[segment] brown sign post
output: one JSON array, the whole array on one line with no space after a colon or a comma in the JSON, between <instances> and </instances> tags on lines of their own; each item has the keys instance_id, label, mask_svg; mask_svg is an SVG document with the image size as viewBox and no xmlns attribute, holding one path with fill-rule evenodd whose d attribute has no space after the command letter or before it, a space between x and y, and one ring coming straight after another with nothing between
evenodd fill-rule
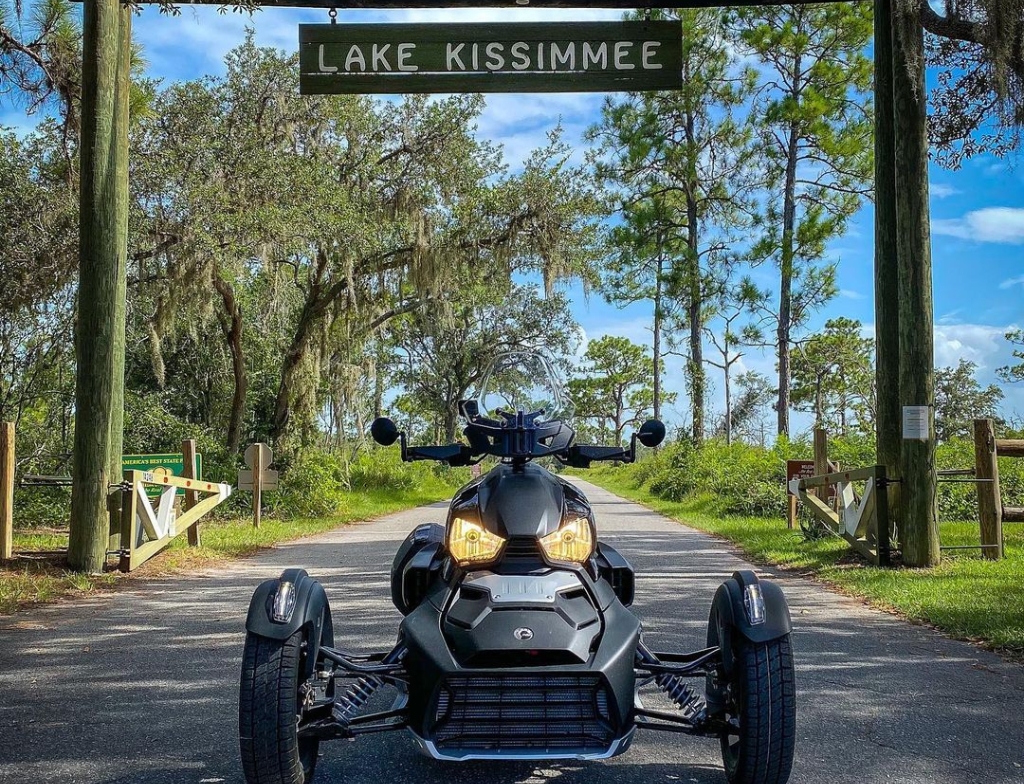
<instances>
[{"instance_id":1,"label":"brown sign post","mask_svg":"<svg viewBox=\"0 0 1024 784\"><path fill-rule=\"evenodd\" d=\"M366 24L354 25L312 24L300 25L300 91L304 94L376 93L559 92L680 89L682 82L682 49L681 26L675 21L647 22L460 24Z\"/></svg>"},{"instance_id":2,"label":"brown sign post","mask_svg":"<svg viewBox=\"0 0 1024 784\"><path fill-rule=\"evenodd\" d=\"M789 529L796 528L797 497L790 488L790 482L794 479L806 479L820 474L816 469L816 460L786 460L786 484L788 499L788 510L787 519ZM838 490L836 485L828 485L827 490L827 496L824 500L831 505L834 505ZM827 470L838 471L838 467L829 461Z\"/></svg>"}]
</instances>

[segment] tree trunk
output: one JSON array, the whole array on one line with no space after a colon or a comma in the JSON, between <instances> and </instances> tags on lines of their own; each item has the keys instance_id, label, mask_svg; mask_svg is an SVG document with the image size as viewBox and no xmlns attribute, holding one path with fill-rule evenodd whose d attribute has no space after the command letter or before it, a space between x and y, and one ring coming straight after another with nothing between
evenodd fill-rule
<instances>
[{"instance_id":1,"label":"tree trunk","mask_svg":"<svg viewBox=\"0 0 1024 784\"><path fill-rule=\"evenodd\" d=\"M375 419L382 416L383 406L383 398L385 390L384 385L384 373L381 364L379 356L375 364L374 383L373 410Z\"/></svg>"},{"instance_id":2,"label":"tree trunk","mask_svg":"<svg viewBox=\"0 0 1024 784\"><path fill-rule=\"evenodd\" d=\"M792 323L792 291L794 272L795 245L796 197L795 193L798 149L797 128L793 122L789 134L784 189L782 245L780 251L780 295L777 337L778 373L777 433L788 437L790 433L789 418L791 373L790 362L790 350Z\"/></svg>"},{"instance_id":3,"label":"tree trunk","mask_svg":"<svg viewBox=\"0 0 1024 784\"><path fill-rule=\"evenodd\" d=\"M893 53L892 0L875 0L874 10L875 106L875 247L874 255L875 295L876 407L875 420L877 461L885 466L888 478L898 480L901 474L900 349L899 339L897 231L895 138L893 100ZM888 485L889 519L891 526L898 526L900 502L900 483Z\"/></svg>"},{"instance_id":4,"label":"tree trunk","mask_svg":"<svg viewBox=\"0 0 1024 784\"><path fill-rule=\"evenodd\" d=\"M928 152L924 38L919 7L903 3L898 6L894 16L893 90L896 139L895 152L899 287L900 401L903 406L927 406L928 426L924 439L903 437L901 458L902 472L900 528L904 563L909 566L927 567L937 565L940 559L937 519L937 481L935 459L933 310L928 187Z\"/></svg>"},{"instance_id":5,"label":"tree trunk","mask_svg":"<svg viewBox=\"0 0 1024 784\"><path fill-rule=\"evenodd\" d=\"M659 230L657 242L657 261L655 283L653 331L653 418L661 421L661 382L662 374L661 339L663 314L662 309L664 264L663 239Z\"/></svg>"},{"instance_id":6,"label":"tree trunk","mask_svg":"<svg viewBox=\"0 0 1024 784\"><path fill-rule=\"evenodd\" d=\"M824 428L824 398L822 386L822 381L819 377L817 381L815 391L815 428Z\"/></svg>"},{"instance_id":7,"label":"tree trunk","mask_svg":"<svg viewBox=\"0 0 1024 784\"><path fill-rule=\"evenodd\" d=\"M703 297L699 248L700 232L698 206L696 195L699 186L696 180L696 161L692 160L696 144L695 117L688 111L686 117L686 138L690 159L688 163L689 179L686 192L687 226L688 306L687 310L690 329L689 344L690 363L689 372L691 385L692 439L695 446L700 446L705 438L705 381L702 339L703 325L702 301Z\"/></svg>"},{"instance_id":8,"label":"tree trunk","mask_svg":"<svg viewBox=\"0 0 1024 784\"><path fill-rule=\"evenodd\" d=\"M443 424L443 434L444 436L443 443L451 443L455 441L458 417L457 403L453 406L450 402L445 408Z\"/></svg>"},{"instance_id":9,"label":"tree trunk","mask_svg":"<svg viewBox=\"0 0 1024 784\"><path fill-rule=\"evenodd\" d=\"M307 301L303 309L292 340L283 360L281 377L275 403L275 412L271 435L274 440L281 438L287 432L291 418L291 405L297 381L302 364L305 359L316 318L316 306Z\"/></svg>"},{"instance_id":10,"label":"tree trunk","mask_svg":"<svg viewBox=\"0 0 1024 784\"><path fill-rule=\"evenodd\" d=\"M694 265L698 269L691 269L689 301L687 310L690 325L689 348L689 373L691 385L692 437L695 446L701 446L705 437L704 425L705 415L705 382L701 324L702 324L699 265Z\"/></svg>"},{"instance_id":11,"label":"tree trunk","mask_svg":"<svg viewBox=\"0 0 1024 784\"><path fill-rule=\"evenodd\" d=\"M127 79L125 49L130 45L131 11L114 0L86 0L83 11L83 60L82 81L80 223L80 275L76 337L77 378L72 501L68 564L74 570L97 573L103 569L109 537L108 495L110 483L120 481L124 369L124 291L126 272L128 185L127 148Z\"/></svg>"},{"instance_id":12,"label":"tree trunk","mask_svg":"<svg viewBox=\"0 0 1024 784\"><path fill-rule=\"evenodd\" d=\"M790 125L787 143L783 206L783 228L780 253L780 291L779 316L777 336L778 368L777 433L788 437L790 433L789 413L791 376L790 351L792 324L792 290L795 260L796 190L797 167L799 152L798 125L795 120ZM800 76L803 58L798 54L794 60L791 100L799 106L801 94Z\"/></svg>"},{"instance_id":13,"label":"tree trunk","mask_svg":"<svg viewBox=\"0 0 1024 784\"><path fill-rule=\"evenodd\" d=\"M242 341L243 322L241 309L235 297L233 287L215 271L213 277L213 285L220 295L224 308L224 317L220 320L232 361L233 383L234 387L226 439L226 449L231 456L237 454L240 448L247 390L247 376Z\"/></svg>"},{"instance_id":14,"label":"tree trunk","mask_svg":"<svg viewBox=\"0 0 1024 784\"><path fill-rule=\"evenodd\" d=\"M723 353L724 388L725 398L725 411L726 415L725 426L725 436L727 445L731 445L732 441L732 416L731 393L731 364L728 359L729 343L728 332L724 340L725 349Z\"/></svg>"}]
</instances>

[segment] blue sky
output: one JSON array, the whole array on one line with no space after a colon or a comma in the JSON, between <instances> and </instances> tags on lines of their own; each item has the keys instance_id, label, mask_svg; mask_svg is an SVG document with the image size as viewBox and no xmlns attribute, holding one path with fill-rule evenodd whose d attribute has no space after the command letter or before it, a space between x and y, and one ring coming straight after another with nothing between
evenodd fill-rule
<instances>
[{"instance_id":1,"label":"blue sky","mask_svg":"<svg viewBox=\"0 0 1024 784\"><path fill-rule=\"evenodd\" d=\"M1016 161L984 156L967 162L959 172L931 168L936 363L953 366L962 357L977 363L983 383L996 383L994 369L1011 361L1010 350L1002 336L1009 328L1024 327L1024 171ZM293 9L268 9L254 15L218 14L215 7L183 6L180 18L163 17L151 6L135 19L135 35L149 64L149 75L170 81L223 72L223 55L243 39L245 26L254 26L259 44L290 50L297 48L299 22L328 22L327 12ZM597 119L603 95L595 94L491 95L477 131L481 136L504 144L508 159L515 164L542 142L545 133L561 121L568 141L577 146L583 130ZM828 258L838 260L840 294L812 323L811 328L820 327L827 318L842 315L860 320L870 329L873 324L873 215L869 204L854 218L848 233L830 246ZM456 11L339 12L339 23L381 21L593 20L618 18L616 11L544 11L536 9L465 9ZM572 287L574 311L588 339L612 333L649 343L650 309L639 305L621 311L604 303L596 293L585 299L579 287ZM1006 387L1004 413L1024 415L1024 384ZM775 362L770 355L752 351L742 360L743 366L772 376ZM0 105L0 124L26 129L35 121ZM668 367L667 387L683 391L681 359ZM761 284L776 288L770 268L757 271ZM668 420L685 421L683 394L675 412L669 412ZM796 417L795 427L807 427L806 417ZM714 404L720 405L720 380L714 393Z\"/></svg>"}]
</instances>

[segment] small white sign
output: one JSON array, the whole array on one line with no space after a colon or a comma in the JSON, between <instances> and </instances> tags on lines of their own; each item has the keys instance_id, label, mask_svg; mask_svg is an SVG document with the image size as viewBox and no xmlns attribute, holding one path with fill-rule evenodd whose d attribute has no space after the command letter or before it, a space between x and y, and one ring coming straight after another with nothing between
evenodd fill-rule
<instances>
[{"instance_id":1,"label":"small white sign","mask_svg":"<svg viewBox=\"0 0 1024 784\"><path fill-rule=\"evenodd\" d=\"M904 440L914 440L927 441L930 435L931 415L931 410L929 406L904 406L902 420L902 436Z\"/></svg>"},{"instance_id":2,"label":"small white sign","mask_svg":"<svg viewBox=\"0 0 1024 784\"><path fill-rule=\"evenodd\" d=\"M279 487L279 471L268 469L263 472L263 480L261 486L262 490L277 490ZM241 491L250 491L254 489L253 484L253 469L239 469L238 488Z\"/></svg>"}]
</instances>

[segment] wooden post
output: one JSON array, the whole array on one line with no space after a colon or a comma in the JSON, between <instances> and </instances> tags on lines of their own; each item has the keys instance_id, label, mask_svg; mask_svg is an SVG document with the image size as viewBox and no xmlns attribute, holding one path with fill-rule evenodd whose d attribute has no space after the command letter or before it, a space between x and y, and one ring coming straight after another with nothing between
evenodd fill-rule
<instances>
[{"instance_id":1,"label":"wooden post","mask_svg":"<svg viewBox=\"0 0 1024 784\"><path fill-rule=\"evenodd\" d=\"M15 424L10 422L1 422L0 427L0 560L10 560L13 555L13 512L15 468Z\"/></svg>"},{"instance_id":2,"label":"wooden post","mask_svg":"<svg viewBox=\"0 0 1024 784\"><path fill-rule=\"evenodd\" d=\"M182 442L183 468L183 477L190 479L201 479L198 475L196 453L196 444L194 439L187 439ZM201 539L198 522L187 529L187 538L190 546L196 547L201 545ZM184 507L186 511L194 507L198 501L198 495L196 491L186 489L184 497Z\"/></svg>"},{"instance_id":3,"label":"wooden post","mask_svg":"<svg viewBox=\"0 0 1024 784\"><path fill-rule=\"evenodd\" d=\"M788 493L788 506L787 521L789 529L795 529L797 525L797 496Z\"/></svg>"},{"instance_id":4,"label":"wooden post","mask_svg":"<svg viewBox=\"0 0 1024 784\"><path fill-rule=\"evenodd\" d=\"M110 485L120 480L120 424L123 413L124 292L126 273L128 186L127 128L129 88L128 73L131 9L114 0L85 0L83 7L83 48L80 150L80 266L76 339L76 421L73 457L73 484L68 560L72 569L95 573L103 571L108 543Z\"/></svg>"},{"instance_id":5,"label":"wooden post","mask_svg":"<svg viewBox=\"0 0 1024 784\"><path fill-rule=\"evenodd\" d=\"M975 479L979 480L977 484L977 494L980 524L980 533L983 555L988 560L1000 560L1003 555L1003 545L1002 526L1003 514L1000 491L996 444L993 419L974 419L975 469Z\"/></svg>"},{"instance_id":6,"label":"wooden post","mask_svg":"<svg viewBox=\"0 0 1024 784\"><path fill-rule=\"evenodd\" d=\"M893 104L893 53L892 0L874 0L875 157L874 162L875 186L875 246L874 250L875 312L876 446L877 462L885 467L887 477L894 479L900 476L901 444L901 417L899 384L900 368L896 192L895 135ZM887 486L890 523L898 520L899 502L899 483Z\"/></svg>"},{"instance_id":7,"label":"wooden post","mask_svg":"<svg viewBox=\"0 0 1024 784\"><path fill-rule=\"evenodd\" d=\"M827 431L822 428L815 428L813 435L815 475L820 476L829 473ZM815 493L820 500L827 503L830 490L829 486L821 486L815 489Z\"/></svg>"},{"instance_id":8,"label":"wooden post","mask_svg":"<svg viewBox=\"0 0 1024 784\"><path fill-rule=\"evenodd\" d=\"M254 527L259 529L261 521L261 502L263 473L266 467L264 465L262 444L257 444L252 468L253 472L253 503Z\"/></svg>"},{"instance_id":9,"label":"wooden post","mask_svg":"<svg viewBox=\"0 0 1024 784\"><path fill-rule=\"evenodd\" d=\"M933 567L940 562L937 510L936 440L934 426L934 369L932 273L929 217L927 111L925 81L925 51L920 9L915 3L894 4L893 25L893 95L894 101L898 262L899 396L903 413L913 415L907 408L923 409L926 415L922 434L902 431L899 529L902 537L903 564L914 567Z\"/></svg>"},{"instance_id":10,"label":"wooden post","mask_svg":"<svg viewBox=\"0 0 1024 784\"><path fill-rule=\"evenodd\" d=\"M876 469L875 488L876 495L875 512L875 529L877 560L878 565L885 567L891 566L891 550L890 546L892 529L889 514L888 492L891 486L888 481L885 465L877 465Z\"/></svg>"}]
</instances>

